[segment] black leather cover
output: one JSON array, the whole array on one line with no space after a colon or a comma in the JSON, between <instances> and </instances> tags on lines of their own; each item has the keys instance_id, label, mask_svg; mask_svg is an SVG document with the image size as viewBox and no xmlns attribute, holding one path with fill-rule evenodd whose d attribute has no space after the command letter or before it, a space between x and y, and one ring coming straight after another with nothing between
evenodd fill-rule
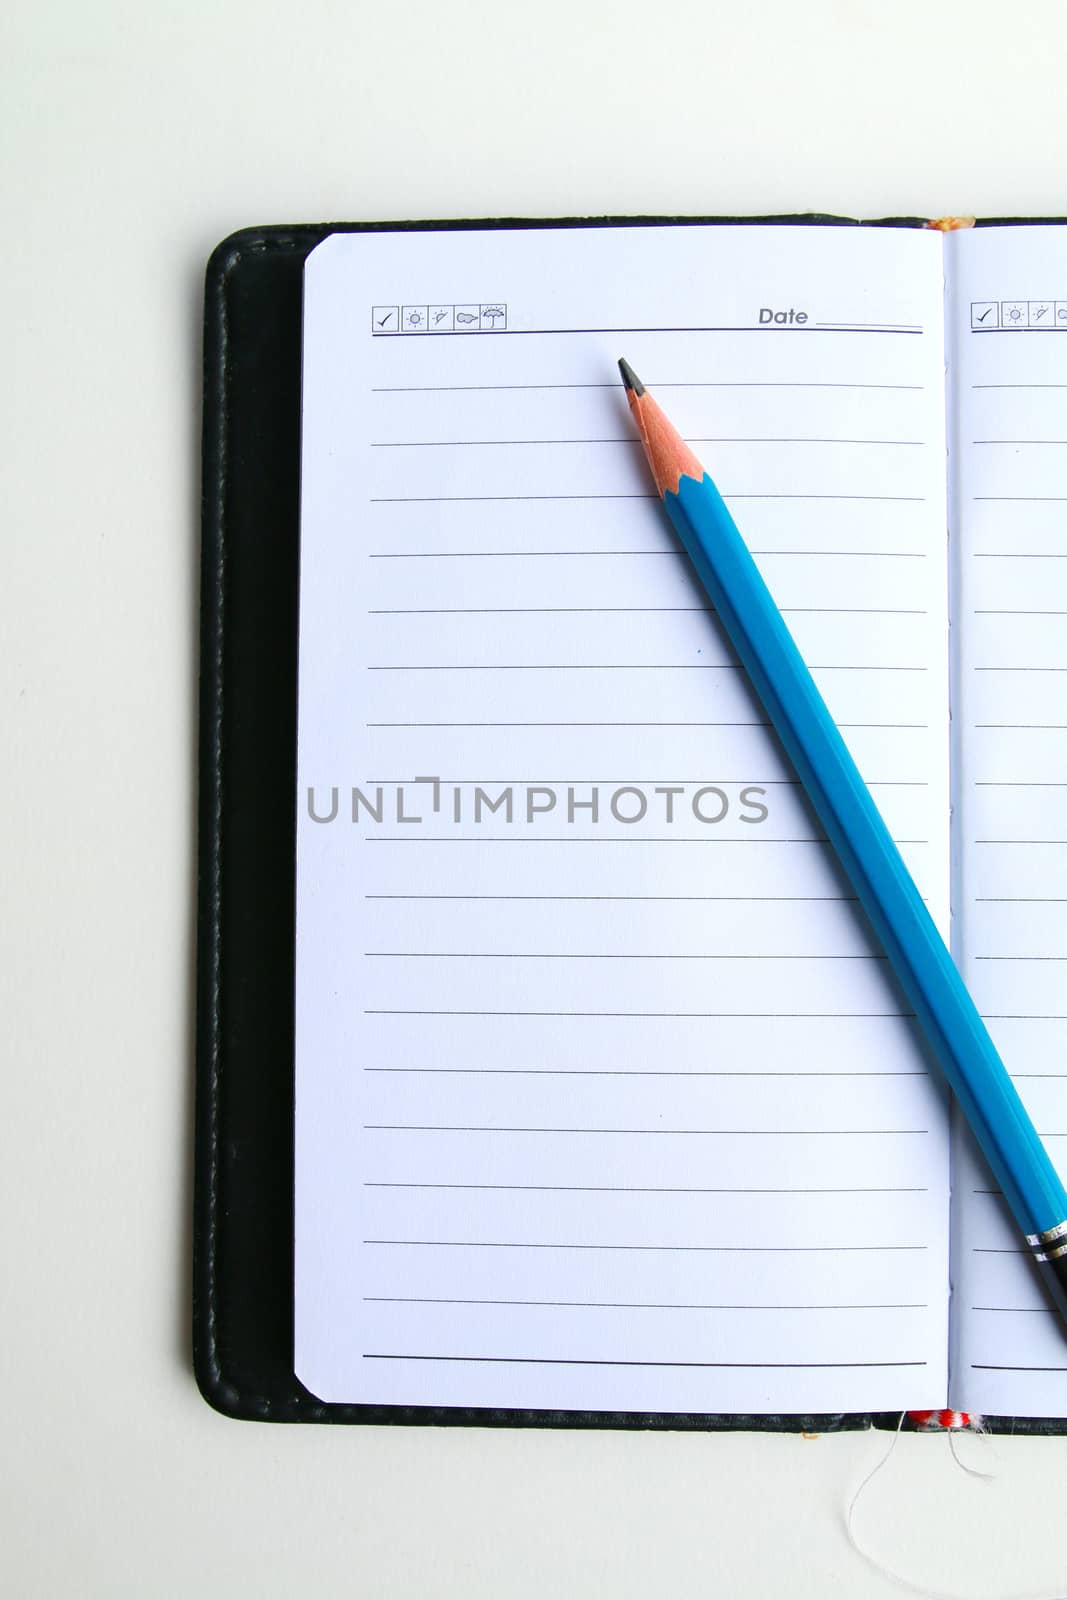
<instances>
[{"instance_id":1,"label":"black leather cover","mask_svg":"<svg viewBox=\"0 0 1067 1600\"><path fill-rule=\"evenodd\" d=\"M508 227L653 225L671 221L748 222L857 226L847 219L804 215L760 218L629 218L275 226L236 233L217 247L208 265L205 302L196 1155L193 1324L195 1371L204 1398L227 1415L256 1420L503 1426L824 1431L898 1425L898 1414L797 1416L612 1413L321 1404L293 1373L293 1023L297 635L302 274L307 253L332 232ZM1058 1431L1064 1424L1003 1420L1018 1431ZM888 219L879 226L918 226L918 219Z\"/></svg>"}]
</instances>

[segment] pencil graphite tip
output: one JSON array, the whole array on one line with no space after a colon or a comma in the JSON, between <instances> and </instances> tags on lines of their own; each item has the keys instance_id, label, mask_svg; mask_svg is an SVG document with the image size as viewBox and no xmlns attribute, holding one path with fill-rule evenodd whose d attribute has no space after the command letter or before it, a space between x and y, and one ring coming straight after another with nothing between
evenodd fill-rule
<instances>
[{"instance_id":1,"label":"pencil graphite tip","mask_svg":"<svg viewBox=\"0 0 1067 1600\"><path fill-rule=\"evenodd\" d=\"M618 364L623 383L628 391L638 397L645 393L645 389L643 384L625 359L620 358Z\"/></svg>"},{"instance_id":2,"label":"pencil graphite tip","mask_svg":"<svg viewBox=\"0 0 1067 1600\"><path fill-rule=\"evenodd\" d=\"M661 496L669 490L677 493L681 476L689 476L700 482L705 476L704 469L624 358L618 363L631 412L642 441L654 480Z\"/></svg>"}]
</instances>

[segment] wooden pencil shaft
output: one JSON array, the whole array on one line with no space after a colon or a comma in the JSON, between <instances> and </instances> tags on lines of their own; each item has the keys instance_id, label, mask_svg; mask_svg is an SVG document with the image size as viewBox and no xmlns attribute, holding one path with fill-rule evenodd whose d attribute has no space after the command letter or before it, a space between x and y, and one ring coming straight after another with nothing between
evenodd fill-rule
<instances>
[{"instance_id":1,"label":"wooden pencil shaft","mask_svg":"<svg viewBox=\"0 0 1067 1600\"><path fill-rule=\"evenodd\" d=\"M622 371L629 398L663 502L729 637L786 750L880 940L936 1058L953 1089L1042 1270L1050 1295L1067 1317L1067 1255L1049 1254L1048 1235L1067 1223L1067 1194L950 954L716 486L630 368Z\"/></svg>"}]
</instances>

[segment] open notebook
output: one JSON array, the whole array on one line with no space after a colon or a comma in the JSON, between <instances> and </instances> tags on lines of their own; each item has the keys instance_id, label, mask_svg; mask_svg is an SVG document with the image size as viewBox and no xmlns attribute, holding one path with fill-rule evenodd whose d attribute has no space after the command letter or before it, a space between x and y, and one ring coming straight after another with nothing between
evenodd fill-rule
<instances>
[{"instance_id":1,"label":"open notebook","mask_svg":"<svg viewBox=\"0 0 1067 1600\"><path fill-rule=\"evenodd\" d=\"M1040 1298L1019 1238L927 1064L914 1023L653 495L615 368L625 354L713 472L969 982L1049 1149L1067 1162L1064 971L1067 954L1067 535L1067 235L1060 227L1008 226L945 234L918 229L698 225L341 233L308 256L304 284L296 930L295 1374L325 1402L655 1413L828 1413L944 1406L1025 1417L1067 1415L1067 1336Z\"/></svg>"}]
</instances>

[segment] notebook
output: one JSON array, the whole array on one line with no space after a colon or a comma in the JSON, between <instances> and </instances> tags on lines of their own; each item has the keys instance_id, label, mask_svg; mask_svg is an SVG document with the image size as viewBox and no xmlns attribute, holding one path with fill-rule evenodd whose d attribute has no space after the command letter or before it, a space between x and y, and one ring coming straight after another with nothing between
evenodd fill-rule
<instances>
[{"instance_id":1,"label":"notebook","mask_svg":"<svg viewBox=\"0 0 1067 1600\"><path fill-rule=\"evenodd\" d=\"M1015 1228L928 1060L915 1020L654 497L615 368L625 354L715 476L1055 1158L1067 1159L1062 968L1067 958L1067 721L1061 707L1067 660L1067 235L1056 225L999 225L945 233L916 226L833 226L797 219L754 224L431 225L242 236L215 268L221 317L209 355L208 482L219 481L218 527L247 518L207 616L205 827L217 846L204 871L198 1347L202 1386L222 1408L266 1416L695 1425L757 1419L775 1427L947 1406L1043 1427L1067 1414L1067 1337L1042 1298ZM254 1102L257 975L290 1017L267 1136ZM293 597L298 482L299 568L281 660L256 624L273 557L250 543L281 521ZM272 363L251 287L275 251L303 308ZM249 459L217 452L293 402L280 458L261 427L258 502ZM296 749L263 768L260 724L296 703ZM295 830L295 860L269 860L256 831L267 811ZM269 1363L250 1310L265 1293L276 1321ZM226 1229L263 1236L243 1270L226 1251ZM223 731L245 765L228 814ZM244 946L247 982L221 959L229 905L231 951ZM251 1130L244 1172L225 1120ZM244 631L237 685L224 626Z\"/></svg>"}]
</instances>

